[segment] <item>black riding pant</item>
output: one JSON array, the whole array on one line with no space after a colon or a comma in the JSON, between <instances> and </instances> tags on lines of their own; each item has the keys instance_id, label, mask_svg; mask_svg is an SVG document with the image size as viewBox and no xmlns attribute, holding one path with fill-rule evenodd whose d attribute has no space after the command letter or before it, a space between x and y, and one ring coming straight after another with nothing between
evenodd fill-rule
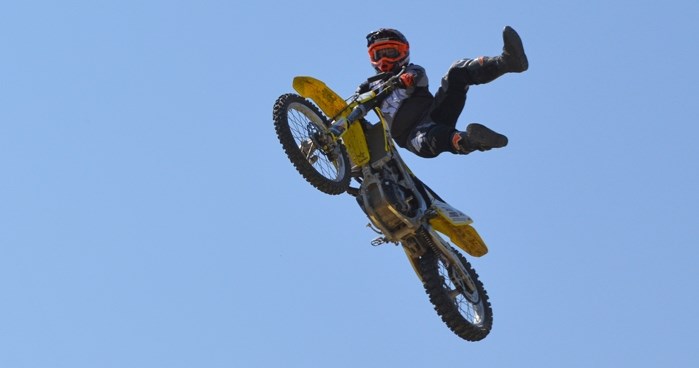
<instances>
[{"instance_id":1,"label":"black riding pant","mask_svg":"<svg viewBox=\"0 0 699 368\"><path fill-rule=\"evenodd\" d=\"M453 146L452 141L453 134L457 132L456 123L465 105L467 93L470 85L476 85L490 82L503 74L498 58L481 57L476 59L461 59L454 62L441 80L441 84L437 92L429 113L410 133L407 142L406 148L419 156L428 158L435 157L443 152L457 153Z\"/></svg>"}]
</instances>

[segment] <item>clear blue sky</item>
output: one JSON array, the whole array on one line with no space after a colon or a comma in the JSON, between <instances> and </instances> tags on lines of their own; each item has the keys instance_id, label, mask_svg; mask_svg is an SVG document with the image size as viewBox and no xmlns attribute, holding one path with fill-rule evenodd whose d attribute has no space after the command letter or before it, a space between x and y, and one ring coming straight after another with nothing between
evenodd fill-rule
<instances>
[{"instance_id":1,"label":"clear blue sky","mask_svg":"<svg viewBox=\"0 0 699 368\"><path fill-rule=\"evenodd\" d=\"M699 318L696 311L699 252L699 137L697 2L577 1L422 2L214 1L9 1L0 6L0 368L177 367L699 367ZM289 164L273 131L271 106L279 95L292 91L291 80L296 75L315 75L346 97L372 72L365 51L364 34L380 26L400 28L412 42L412 61L427 68L433 92L450 63L459 58L498 54L502 48L501 29L509 23L522 34L531 70L472 88L458 127L477 120L509 135L507 149L427 160L402 152L411 168L453 205L470 214L491 252L473 263L491 296L495 316L493 332L482 342L468 343L455 337L438 318L399 247L370 247L374 234L364 226L368 221L350 196L327 197L307 184Z\"/></svg>"}]
</instances>

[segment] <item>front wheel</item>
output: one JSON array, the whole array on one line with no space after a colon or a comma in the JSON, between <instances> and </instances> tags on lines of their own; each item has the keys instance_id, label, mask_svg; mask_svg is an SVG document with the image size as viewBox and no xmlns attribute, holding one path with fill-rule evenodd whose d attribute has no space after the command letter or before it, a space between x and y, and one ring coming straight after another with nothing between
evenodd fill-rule
<instances>
[{"instance_id":1,"label":"front wheel","mask_svg":"<svg viewBox=\"0 0 699 368\"><path fill-rule=\"evenodd\" d=\"M492 327L493 317L491 306L486 292L476 272L462 254L457 251L452 247L452 251L460 261L461 267L451 263L444 255L435 253L431 237L424 232L418 235L419 241L428 246L428 250L420 259L418 266L423 282L425 290L436 311L448 327L458 336L469 341L478 341L484 339L489 333Z\"/></svg>"},{"instance_id":2,"label":"front wheel","mask_svg":"<svg viewBox=\"0 0 699 368\"><path fill-rule=\"evenodd\" d=\"M293 94L286 94L279 97L274 105L273 114L274 123L276 132L286 154L299 173L312 185L324 193L334 195L343 193L348 189L350 178L350 162L344 146L338 141L332 141L328 135L327 127L330 123L317 107L299 95Z\"/></svg>"}]
</instances>

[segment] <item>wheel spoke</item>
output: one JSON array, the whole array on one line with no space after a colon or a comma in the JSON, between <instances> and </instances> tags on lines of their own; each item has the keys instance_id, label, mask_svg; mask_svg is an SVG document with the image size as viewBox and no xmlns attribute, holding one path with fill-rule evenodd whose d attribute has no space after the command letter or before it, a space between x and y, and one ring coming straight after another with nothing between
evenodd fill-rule
<instances>
[{"instance_id":1,"label":"wheel spoke","mask_svg":"<svg viewBox=\"0 0 699 368\"><path fill-rule=\"evenodd\" d=\"M457 308L460 314L469 322L474 324L478 324L482 322L482 306L479 300L477 290L470 288L473 282L467 274L459 277L455 274L460 272L454 269L455 265L448 265L444 260L438 259L438 271L443 283L443 288L445 293Z\"/></svg>"},{"instance_id":2,"label":"wheel spoke","mask_svg":"<svg viewBox=\"0 0 699 368\"><path fill-rule=\"evenodd\" d=\"M341 169L334 160L330 160L326 153L321 151L315 150L315 152L309 149L309 152L303 152L306 159L320 174L329 179L334 180L338 180L340 175ZM289 124L294 139L299 147L304 144L305 141L313 139L309 135L308 130L308 126L313 123L306 115L299 111L292 108L290 109L288 114ZM315 155L311 158L313 152Z\"/></svg>"}]
</instances>

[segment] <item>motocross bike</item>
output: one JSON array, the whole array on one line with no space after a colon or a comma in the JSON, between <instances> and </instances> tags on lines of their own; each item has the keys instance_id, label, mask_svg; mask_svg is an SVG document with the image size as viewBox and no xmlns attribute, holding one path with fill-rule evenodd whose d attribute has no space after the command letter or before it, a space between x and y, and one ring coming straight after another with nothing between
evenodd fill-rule
<instances>
[{"instance_id":1,"label":"motocross bike","mask_svg":"<svg viewBox=\"0 0 699 368\"><path fill-rule=\"evenodd\" d=\"M448 204L414 175L401 158L389 134L389 128L378 106L397 86L402 71L394 75L380 74L368 80L376 87L370 91L344 100L322 82L310 77L295 77L292 85L298 94L290 93L280 96L274 105L273 116L276 133L286 154L299 173L318 190L331 195L347 193L355 197L359 205L370 221L369 226L381 236L372 241L372 246L387 243L400 244L436 310L446 325L458 336L469 341L477 341L486 337L492 328L493 318L488 296L477 274L465 257L444 239L443 234L461 249L472 256L479 257L487 253L487 247L473 227L471 218ZM379 121L373 125L363 117L373 110ZM355 180L359 187L350 186L351 179Z\"/></svg>"}]
</instances>

